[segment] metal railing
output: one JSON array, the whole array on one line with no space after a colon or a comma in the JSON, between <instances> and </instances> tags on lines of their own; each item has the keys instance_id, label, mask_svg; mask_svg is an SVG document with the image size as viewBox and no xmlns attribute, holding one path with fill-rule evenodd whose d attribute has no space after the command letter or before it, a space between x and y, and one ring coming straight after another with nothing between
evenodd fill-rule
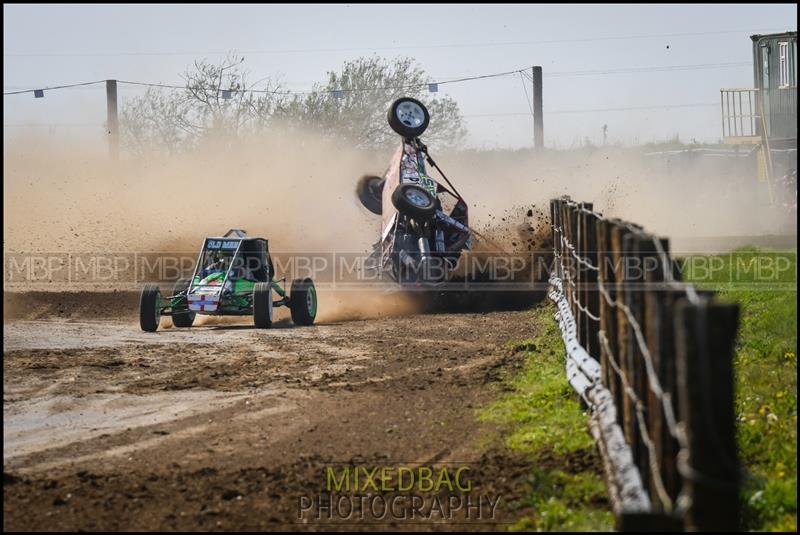
<instances>
[{"instance_id":1,"label":"metal railing","mask_svg":"<svg viewBox=\"0 0 800 535\"><path fill-rule=\"evenodd\" d=\"M760 126L761 116L759 112L758 89L720 89L723 137L754 137L760 135Z\"/></svg>"},{"instance_id":2,"label":"metal railing","mask_svg":"<svg viewBox=\"0 0 800 535\"><path fill-rule=\"evenodd\" d=\"M738 305L716 303L712 294L680 281L680 273L670 255L668 241L646 233L640 226L617 219L605 219L587 203L576 203L566 197L550 201L555 253L550 296L557 304L557 317L566 348L568 380L591 408L590 429L601 454L611 504L620 530L661 529L737 530L739 526L739 476L733 403L733 346L737 328Z\"/></svg>"},{"instance_id":3,"label":"metal railing","mask_svg":"<svg viewBox=\"0 0 800 535\"><path fill-rule=\"evenodd\" d=\"M778 139L797 139L797 87L793 86L763 89L754 88L728 89L720 89L720 96L723 137L732 138L757 137L762 136L762 127L768 137Z\"/></svg>"}]
</instances>

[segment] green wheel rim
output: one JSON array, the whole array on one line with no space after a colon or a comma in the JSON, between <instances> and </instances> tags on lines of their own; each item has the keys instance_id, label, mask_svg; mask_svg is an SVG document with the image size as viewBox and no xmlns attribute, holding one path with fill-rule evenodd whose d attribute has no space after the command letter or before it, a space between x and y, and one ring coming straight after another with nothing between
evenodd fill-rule
<instances>
[{"instance_id":1,"label":"green wheel rim","mask_svg":"<svg viewBox=\"0 0 800 535\"><path fill-rule=\"evenodd\" d=\"M310 286L307 293L307 304L309 313L312 318L315 317L317 308L317 299L316 292L314 286Z\"/></svg>"}]
</instances>

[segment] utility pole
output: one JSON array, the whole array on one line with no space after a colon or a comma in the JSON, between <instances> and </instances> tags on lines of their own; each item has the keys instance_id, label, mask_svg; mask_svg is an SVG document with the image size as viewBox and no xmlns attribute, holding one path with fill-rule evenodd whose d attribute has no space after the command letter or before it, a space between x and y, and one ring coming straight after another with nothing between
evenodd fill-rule
<instances>
[{"instance_id":1,"label":"utility pole","mask_svg":"<svg viewBox=\"0 0 800 535\"><path fill-rule=\"evenodd\" d=\"M544 145L543 132L543 117L542 113L543 108L542 91L542 66L532 66L533 97L534 117L534 148L537 150L543 149Z\"/></svg>"},{"instance_id":2,"label":"utility pole","mask_svg":"<svg viewBox=\"0 0 800 535\"><path fill-rule=\"evenodd\" d=\"M107 106L107 133L109 141L109 153L112 159L118 159L119 155L119 133L118 120L117 97L117 80L106 80Z\"/></svg>"}]
</instances>

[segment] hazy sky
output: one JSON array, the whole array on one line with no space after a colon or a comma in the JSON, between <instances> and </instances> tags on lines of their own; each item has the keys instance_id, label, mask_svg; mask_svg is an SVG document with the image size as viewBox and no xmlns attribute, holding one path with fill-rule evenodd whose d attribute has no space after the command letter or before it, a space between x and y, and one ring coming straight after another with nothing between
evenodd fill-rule
<instances>
[{"instance_id":1,"label":"hazy sky","mask_svg":"<svg viewBox=\"0 0 800 535\"><path fill-rule=\"evenodd\" d=\"M495 73L541 64L544 74L545 145L567 148L587 137L597 143L602 141L602 126L608 124L608 142L641 143L680 135L682 140L716 141L720 136L719 88L753 86L750 34L796 30L797 4L627 5L174 5L4 5L4 9L4 92L111 78L181 84L180 74L196 57L219 58L232 49L241 53L254 81L268 76L282 80L289 89L306 90L348 59L374 54L387 57L411 56L437 80ZM520 147L532 145L532 124L522 80L519 75L442 86L439 91L455 98L467 120L470 145L480 147ZM44 99L34 99L32 94L4 96L4 139L25 124L56 125L52 131L100 132L106 115L104 85L47 92ZM669 104L682 108L571 112L575 110L664 106ZM141 91L130 86L120 87L121 101ZM640 72L613 73L621 69L636 69ZM680 69L652 71L679 65Z\"/></svg>"}]
</instances>

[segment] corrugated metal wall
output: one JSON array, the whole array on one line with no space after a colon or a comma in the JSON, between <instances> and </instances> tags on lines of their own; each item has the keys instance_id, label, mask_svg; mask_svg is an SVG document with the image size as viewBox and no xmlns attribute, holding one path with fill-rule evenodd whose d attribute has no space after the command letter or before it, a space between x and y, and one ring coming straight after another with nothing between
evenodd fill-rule
<instances>
[{"instance_id":1,"label":"corrugated metal wall","mask_svg":"<svg viewBox=\"0 0 800 535\"><path fill-rule=\"evenodd\" d=\"M796 48L797 36L796 32L791 34L786 33L766 36L760 36L753 39L754 81L755 87L761 89L760 96L764 101L764 110L768 126L768 132L771 139L797 139L797 119ZM789 71L791 83L789 87L780 87L780 43L790 43L787 60L789 64Z\"/></svg>"}]
</instances>

